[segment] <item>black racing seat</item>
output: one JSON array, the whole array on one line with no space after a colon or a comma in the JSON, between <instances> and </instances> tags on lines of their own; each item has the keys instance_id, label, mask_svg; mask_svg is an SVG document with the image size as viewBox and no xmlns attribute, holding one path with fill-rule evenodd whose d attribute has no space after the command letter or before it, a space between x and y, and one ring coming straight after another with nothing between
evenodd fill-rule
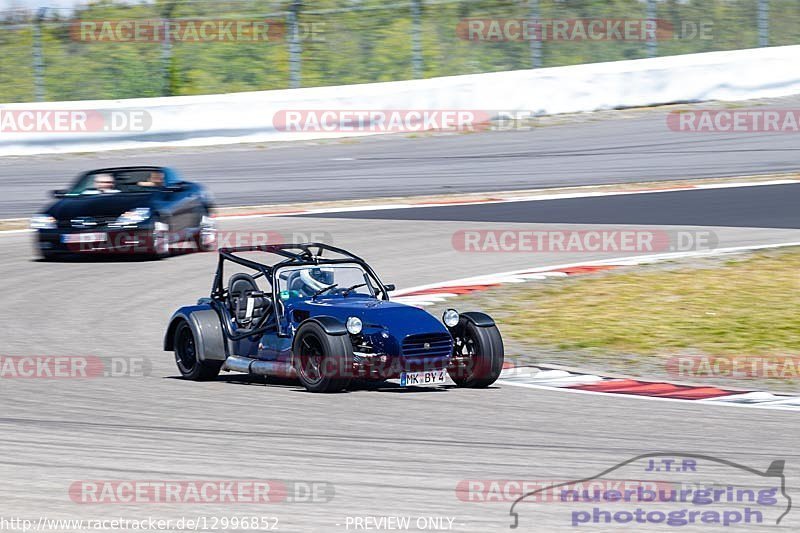
<instances>
[{"instance_id":1,"label":"black racing seat","mask_svg":"<svg viewBox=\"0 0 800 533\"><path fill-rule=\"evenodd\" d=\"M251 297L250 294L260 292L254 277L245 273L238 273L231 276L228 285L228 304L231 314L239 327L249 327L260 322L263 317L269 314L272 310L272 299L266 296L261 296Z\"/></svg>"}]
</instances>

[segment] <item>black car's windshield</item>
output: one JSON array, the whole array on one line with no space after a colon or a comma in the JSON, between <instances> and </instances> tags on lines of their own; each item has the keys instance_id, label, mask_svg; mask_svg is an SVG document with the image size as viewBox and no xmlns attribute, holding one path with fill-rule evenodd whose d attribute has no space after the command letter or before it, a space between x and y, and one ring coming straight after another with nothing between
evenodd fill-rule
<instances>
[{"instance_id":1,"label":"black car's windshield","mask_svg":"<svg viewBox=\"0 0 800 533\"><path fill-rule=\"evenodd\" d=\"M75 185L68 191L67 195L83 195L129 193L138 192L150 192L165 187L165 176L162 171L150 169L133 169L135 170L111 171L102 171L89 173L81 177Z\"/></svg>"}]
</instances>

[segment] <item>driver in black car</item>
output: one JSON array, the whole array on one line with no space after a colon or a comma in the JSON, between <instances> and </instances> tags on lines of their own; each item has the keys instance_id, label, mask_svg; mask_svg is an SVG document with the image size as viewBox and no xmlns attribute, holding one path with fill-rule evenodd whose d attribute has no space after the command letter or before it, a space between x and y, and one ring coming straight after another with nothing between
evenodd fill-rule
<instances>
[{"instance_id":1,"label":"driver in black car","mask_svg":"<svg viewBox=\"0 0 800 533\"><path fill-rule=\"evenodd\" d=\"M160 188L164 186L164 173L160 171L151 172L148 180L139 182L137 185L143 187L149 187Z\"/></svg>"},{"instance_id":2,"label":"driver in black car","mask_svg":"<svg viewBox=\"0 0 800 533\"><path fill-rule=\"evenodd\" d=\"M93 187L84 191L84 194L96 194L115 193L120 192L115 186L115 180L113 175L108 173L101 173L94 176Z\"/></svg>"}]
</instances>

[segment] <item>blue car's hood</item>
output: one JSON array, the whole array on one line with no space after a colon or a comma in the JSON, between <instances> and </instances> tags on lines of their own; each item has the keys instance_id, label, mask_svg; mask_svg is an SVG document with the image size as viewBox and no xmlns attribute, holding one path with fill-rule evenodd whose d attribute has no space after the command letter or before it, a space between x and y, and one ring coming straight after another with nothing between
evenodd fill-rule
<instances>
[{"instance_id":1,"label":"blue car's hood","mask_svg":"<svg viewBox=\"0 0 800 533\"><path fill-rule=\"evenodd\" d=\"M364 325L365 331L376 327L381 328L399 340L411 334L448 332L445 326L433 316L425 310L403 304L382 300L357 296L345 297L319 298L314 301L309 300L292 302L293 309L310 311L310 317L325 315L335 317L345 322L349 316L355 316L361 319Z\"/></svg>"}]
</instances>

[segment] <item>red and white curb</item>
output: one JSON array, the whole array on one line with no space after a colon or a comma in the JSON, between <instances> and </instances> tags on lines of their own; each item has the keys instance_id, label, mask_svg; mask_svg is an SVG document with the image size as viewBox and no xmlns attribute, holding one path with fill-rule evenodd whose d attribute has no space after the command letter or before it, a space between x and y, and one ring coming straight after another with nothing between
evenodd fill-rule
<instances>
[{"instance_id":1,"label":"red and white curb","mask_svg":"<svg viewBox=\"0 0 800 533\"><path fill-rule=\"evenodd\" d=\"M524 283L530 281L594 273L624 267L641 265L686 258L704 257L796 246L800 246L800 242L792 242L723 248L707 250L634 256L602 260L532 268L478 276L401 289L391 293L392 300L420 307L433 305L458 296L479 292L511 283Z\"/></svg>"},{"instance_id":2,"label":"red and white curb","mask_svg":"<svg viewBox=\"0 0 800 533\"><path fill-rule=\"evenodd\" d=\"M588 394L602 394L637 398L679 401L690 401L700 404L708 404L786 410L800 410L800 396L777 394L766 392L733 390L711 386L680 385L667 382L646 381L627 378L616 378L549 368L543 368L532 366L508 367L503 369L498 384L539 389L558 389L565 392Z\"/></svg>"},{"instance_id":3,"label":"red and white curb","mask_svg":"<svg viewBox=\"0 0 800 533\"><path fill-rule=\"evenodd\" d=\"M580 265L545 268L538 268L527 271L490 275L453 281L429 286L400 290L392 293L392 300L420 307L432 305L454 297L483 291L500 286L507 283L517 283L591 273L617 268L622 265L592 265L584 264Z\"/></svg>"},{"instance_id":4,"label":"red and white curb","mask_svg":"<svg viewBox=\"0 0 800 533\"><path fill-rule=\"evenodd\" d=\"M525 366L515 367L507 363L498 380L500 384L540 389L556 389L567 392L587 394L600 394L669 401L690 401L720 405L788 410L800 410L800 396L796 396L757 391L739 391L709 386L694 386L625 378L616 378L545 367ZM622 267L653 263L681 258L716 255L794 246L800 246L800 241L776 244L725 248L710 251L687 252L638 256L600 261L534 268L449 281L396 291L392 295L392 300L420 307L433 305L458 296L483 291L509 283L524 283L528 281L593 273Z\"/></svg>"}]
</instances>

